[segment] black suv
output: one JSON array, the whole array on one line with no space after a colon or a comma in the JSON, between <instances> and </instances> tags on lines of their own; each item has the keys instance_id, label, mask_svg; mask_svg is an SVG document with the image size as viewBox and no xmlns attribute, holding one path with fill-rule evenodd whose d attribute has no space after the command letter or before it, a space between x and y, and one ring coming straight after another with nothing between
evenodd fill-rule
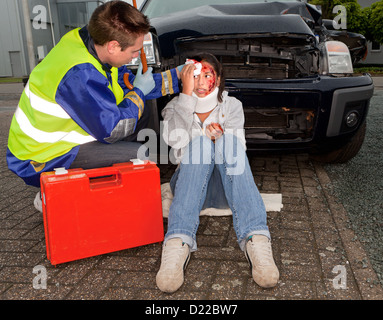
<instances>
[{"instance_id":1,"label":"black suv","mask_svg":"<svg viewBox=\"0 0 383 320\"><path fill-rule=\"evenodd\" d=\"M183 64L187 58L203 50L215 55L224 66L227 92L242 101L245 114L245 129L248 151L291 151L308 152L318 160L328 162L345 162L357 154L363 142L366 130L366 116L374 88L371 77L367 74L358 76L353 74L353 64L366 53L366 39L361 35L332 30L330 21L322 21L320 9L303 1L199 0L145 0L140 10L151 19L152 30L143 44L149 65L154 67L155 71L162 71ZM153 101L159 113L172 96ZM348 39L348 43L341 40Z\"/></svg>"}]
</instances>

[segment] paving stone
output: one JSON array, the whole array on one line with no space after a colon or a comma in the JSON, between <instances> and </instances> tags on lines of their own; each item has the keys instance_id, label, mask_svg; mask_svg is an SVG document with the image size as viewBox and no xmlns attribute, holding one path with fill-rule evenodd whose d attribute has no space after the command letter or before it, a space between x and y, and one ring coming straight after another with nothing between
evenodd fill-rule
<instances>
[{"instance_id":1,"label":"paving stone","mask_svg":"<svg viewBox=\"0 0 383 320\"><path fill-rule=\"evenodd\" d=\"M331 193L331 182L322 166L311 162L307 154L248 156L256 184L261 192L282 193L283 209L279 212L268 212L268 224L272 238L273 255L280 272L280 281L274 289L263 289L253 281L250 268L244 254L239 248L231 217L201 217L197 234L198 250L193 253L185 275L185 282L178 291L172 294L162 293L156 286L155 279L161 260L162 243L158 243L52 266L46 256L44 227L42 214L33 207L33 200L38 188L26 186L22 181L6 168L5 155L8 131L12 113L4 110L0 118L0 175L2 182L0 186L0 300L153 300L267 300L314 300L383 299L383 292L361 243L350 228L346 212L342 205ZM32 272L36 266L45 268L47 276L47 285L45 289L35 289L33 280L39 275ZM160 163L161 184L169 181L176 168L174 164ZM341 275L344 270L346 277L346 286L342 288ZM164 219L164 229L167 230L167 219Z\"/></svg>"}]
</instances>

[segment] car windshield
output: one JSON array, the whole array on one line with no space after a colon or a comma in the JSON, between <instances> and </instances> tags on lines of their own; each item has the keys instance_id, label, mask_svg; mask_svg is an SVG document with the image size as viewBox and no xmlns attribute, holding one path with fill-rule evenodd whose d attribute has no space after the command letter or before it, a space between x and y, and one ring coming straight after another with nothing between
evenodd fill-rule
<instances>
[{"instance_id":1,"label":"car windshield","mask_svg":"<svg viewBox=\"0 0 383 320\"><path fill-rule=\"evenodd\" d=\"M247 3L274 2L271 0L149 0L144 4L142 8L142 12L149 17L149 19L180 11L186 10L206 5L230 4L241 3ZM299 0L277 0L283 2L299 2ZM300 2L306 2L305 0Z\"/></svg>"}]
</instances>

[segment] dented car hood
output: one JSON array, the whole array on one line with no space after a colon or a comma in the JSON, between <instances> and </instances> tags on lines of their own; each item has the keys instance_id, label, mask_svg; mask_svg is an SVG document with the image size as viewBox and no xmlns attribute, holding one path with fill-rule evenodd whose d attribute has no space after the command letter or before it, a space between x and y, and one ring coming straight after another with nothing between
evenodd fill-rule
<instances>
[{"instance_id":1,"label":"dented car hood","mask_svg":"<svg viewBox=\"0 0 383 320\"><path fill-rule=\"evenodd\" d=\"M306 3L296 2L274 2L270 3L254 3L219 5L208 5L151 19L151 23L160 40L162 45L161 50L163 56L172 56L175 52L175 46L170 44L175 44L176 40L182 38L191 38L211 35L262 34L285 35L294 34L314 36L312 31L305 21L309 21L317 25L321 23L321 13L313 6Z\"/></svg>"}]
</instances>

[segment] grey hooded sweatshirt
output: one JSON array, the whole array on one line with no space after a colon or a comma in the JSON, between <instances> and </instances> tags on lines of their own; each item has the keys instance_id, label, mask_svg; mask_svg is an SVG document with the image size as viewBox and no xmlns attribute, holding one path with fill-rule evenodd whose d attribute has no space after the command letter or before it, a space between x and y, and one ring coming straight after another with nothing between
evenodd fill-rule
<instances>
[{"instance_id":1,"label":"grey hooded sweatshirt","mask_svg":"<svg viewBox=\"0 0 383 320\"><path fill-rule=\"evenodd\" d=\"M234 97L229 96L225 90L223 93L223 102L218 104L202 124L194 110L197 103L197 98L181 93L176 97L172 99L162 111L162 116L164 120L163 136L164 140L173 150L176 164L180 162L184 153L185 149L191 140L198 136L205 135L206 126L211 123L219 123L223 129L225 134L229 133L235 135L246 150L246 142L244 132L244 114L242 104L239 100Z\"/></svg>"}]
</instances>

